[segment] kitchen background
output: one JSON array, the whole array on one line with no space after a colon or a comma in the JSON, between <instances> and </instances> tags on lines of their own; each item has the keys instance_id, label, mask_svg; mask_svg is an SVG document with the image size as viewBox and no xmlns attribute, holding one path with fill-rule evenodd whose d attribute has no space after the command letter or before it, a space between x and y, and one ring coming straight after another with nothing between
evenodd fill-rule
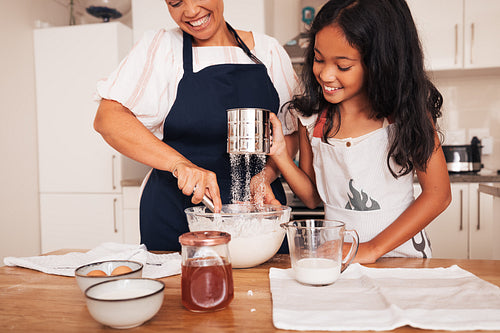
<instances>
[{"instance_id":1,"label":"kitchen background","mask_svg":"<svg viewBox=\"0 0 500 333\"><path fill-rule=\"evenodd\" d=\"M69 25L69 0L0 0L0 152L3 160L0 166L0 261L6 256L23 256L38 255L43 251L42 244L40 194L43 183L39 176L39 165L46 158L39 155L39 124L42 120L39 113L40 98L37 94L35 67L34 30ZM479 68L467 68L467 58L464 63L460 57L468 58L467 44L468 36L465 28L450 25L448 33L459 32L454 38L459 55L459 62L447 69L430 71L430 75L444 96L443 118L440 122L447 144L466 144L476 134L487 146L482 157L483 166L482 174L495 174L500 167L500 50L500 24L489 16L481 22L493 23L492 27L486 34L476 38L475 42L491 48L486 53L495 58L493 62ZM237 28L270 34L284 44L296 37L305 28L301 20L304 0L225 0L226 19ZM164 0L132 0L132 9L119 20L126 27L130 28L131 40L137 40L145 30L162 26L173 27ZM444 8L451 20L454 15L465 19L464 10L474 12L468 7L472 1L477 7L485 5L493 9L486 12L494 17L500 15L500 4L495 0L413 0L421 3L411 10L438 13ZM43 154L57 160L66 161L50 171L53 175L70 173L75 179L80 177L78 155L89 156L76 145L74 155L62 156L59 150L43 149ZM122 180L142 177L146 168L123 158L118 176ZM440 44L425 43L432 34L424 33L422 38L433 61L429 68L447 68L434 52L447 44L444 38ZM74 21L78 25L93 25L98 29L100 20L77 10ZM433 19L417 20L418 25L429 28L443 24L449 17L436 15ZM65 128L72 129L72 124L59 117L52 117L48 124L55 129ZM83 70L93 68L97 63L68 58L64 63L77 62L77 66ZM79 138L61 137L70 147ZM75 208L72 213L75 220L85 213ZM313 7L317 6L318 1L310 0L309 4ZM89 112L94 113L97 104L93 103ZM64 47L64 41L56 41L59 47ZM89 131L93 131L89 122Z\"/></svg>"}]
</instances>

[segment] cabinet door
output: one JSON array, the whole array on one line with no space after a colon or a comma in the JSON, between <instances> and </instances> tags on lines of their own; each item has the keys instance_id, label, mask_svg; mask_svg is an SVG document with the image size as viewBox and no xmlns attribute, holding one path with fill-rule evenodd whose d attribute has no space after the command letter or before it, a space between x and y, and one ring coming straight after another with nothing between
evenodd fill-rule
<instances>
[{"instance_id":1,"label":"cabinet door","mask_svg":"<svg viewBox=\"0 0 500 333\"><path fill-rule=\"evenodd\" d=\"M465 57L464 64L465 68L475 68L496 67L500 67L500 22L499 18L500 10L500 1L496 0L465 0L465 19L464 34L465 38L464 57Z\"/></svg>"},{"instance_id":2,"label":"cabinet door","mask_svg":"<svg viewBox=\"0 0 500 333\"><path fill-rule=\"evenodd\" d=\"M410 9L418 30L420 39L424 50L426 68L429 70L454 69L463 68L463 0L407 0Z\"/></svg>"},{"instance_id":3,"label":"cabinet door","mask_svg":"<svg viewBox=\"0 0 500 333\"><path fill-rule=\"evenodd\" d=\"M98 80L107 76L114 70L130 48L132 43L132 31L121 23L105 23L43 29L35 30L34 39L36 78L39 158L40 192L70 192L75 193L110 192L120 192L120 157L101 137L93 128L93 121L98 105L95 96L96 84Z\"/></svg>"},{"instance_id":4,"label":"cabinet door","mask_svg":"<svg viewBox=\"0 0 500 333\"><path fill-rule=\"evenodd\" d=\"M123 189L123 205L124 211L123 215L124 223L124 242L128 244L140 244L140 232L139 213L140 199L141 191L139 186L124 186Z\"/></svg>"},{"instance_id":5,"label":"cabinet door","mask_svg":"<svg viewBox=\"0 0 500 333\"><path fill-rule=\"evenodd\" d=\"M500 254L495 252L495 244L500 242L499 241L498 227L495 226L493 218L493 196L478 192L478 183L470 184L470 194L469 192L470 203L469 222L470 220L469 239L469 259L500 259Z\"/></svg>"},{"instance_id":6,"label":"cabinet door","mask_svg":"<svg viewBox=\"0 0 500 333\"><path fill-rule=\"evenodd\" d=\"M468 184L460 183L451 183L452 201L446 210L427 226L426 230L430 239L434 259L435 258L445 258L468 259L468 221L469 211L468 207L469 197L469 189ZM420 194L420 187L419 185L416 194Z\"/></svg>"},{"instance_id":7,"label":"cabinet door","mask_svg":"<svg viewBox=\"0 0 500 333\"><path fill-rule=\"evenodd\" d=\"M40 194L41 218L41 241L43 253L60 249L91 249L104 242L123 242L122 201L121 196L109 194Z\"/></svg>"}]
</instances>

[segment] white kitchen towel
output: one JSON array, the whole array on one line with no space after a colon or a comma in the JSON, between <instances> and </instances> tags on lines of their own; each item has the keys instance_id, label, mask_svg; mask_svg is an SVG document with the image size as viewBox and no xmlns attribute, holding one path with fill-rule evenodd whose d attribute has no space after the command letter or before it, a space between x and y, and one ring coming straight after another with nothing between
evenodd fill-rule
<instances>
[{"instance_id":1,"label":"white kitchen towel","mask_svg":"<svg viewBox=\"0 0 500 333\"><path fill-rule=\"evenodd\" d=\"M269 272L273 306L273 323L276 328L292 330L318 330L341 331L364 330L390 330L407 325L417 328L426 329L459 331L460 330L500 330L500 288L479 278L471 273L455 265L447 268L427 268L419 269L397 268L368 268L358 264L352 264L333 285L319 287L303 285L295 281L291 269L271 268Z\"/></svg>"},{"instance_id":2,"label":"white kitchen towel","mask_svg":"<svg viewBox=\"0 0 500 333\"><path fill-rule=\"evenodd\" d=\"M131 260L141 262L144 266L142 276L148 278L160 278L181 273L181 257L179 253L159 254L148 252L145 245L135 245L115 243L104 243L87 252L72 252L62 255L48 255L28 257L8 257L4 258L5 265L12 266L18 266L36 270L50 274L68 276L74 276L75 269L83 265L95 262L110 260Z\"/></svg>"}]
</instances>

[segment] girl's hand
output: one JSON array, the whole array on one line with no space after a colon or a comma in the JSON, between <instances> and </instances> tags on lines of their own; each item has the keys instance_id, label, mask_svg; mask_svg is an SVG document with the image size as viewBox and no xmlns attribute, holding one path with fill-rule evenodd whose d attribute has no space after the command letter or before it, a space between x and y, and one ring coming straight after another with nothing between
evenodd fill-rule
<instances>
[{"instance_id":1,"label":"girl's hand","mask_svg":"<svg viewBox=\"0 0 500 333\"><path fill-rule=\"evenodd\" d=\"M251 199L252 203L259 205L267 204L276 205L282 205L275 197L269 182L266 179L262 172L252 177L250 183L250 187Z\"/></svg>"},{"instance_id":2,"label":"girl's hand","mask_svg":"<svg viewBox=\"0 0 500 333\"><path fill-rule=\"evenodd\" d=\"M368 264L375 263L378 259L379 258L375 253L375 252L370 246L369 242L365 242L367 243L360 243L358 249L357 253L354 259L353 258L353 263ZM343 246L343 258L345 258L349 251L352 243L344 243Z\"/></svg>"},{"instance_id":3,"label":"girl's hand","mask_svg":"<svg viewBox=\"0 0 500 333\"><path fill-rule=\"evenodd\" d=\"M272 137L270 151L269 155L274 158L278 158L283 156L287 156L287 148L285 138L283 134L281 122L274 113L270 113L270 120L272 128Z\"/></svg>"},{"instance_id":4,"label":"girl's hand","mask_svg":"<svg viewBox=\"0 0 500 333\"><path fill-rule=\"evenodd\" d=\"M191 201L193 204L197 204L201 202L204 195L207 195L213 202L216 212L220 212L222 205L219 189L215 173L199 167L187 160L181 160L175 164L172 173L177 179L178 187L182 192L183 194L188 196L192 195Z\"/></svg>"}]
</instances>

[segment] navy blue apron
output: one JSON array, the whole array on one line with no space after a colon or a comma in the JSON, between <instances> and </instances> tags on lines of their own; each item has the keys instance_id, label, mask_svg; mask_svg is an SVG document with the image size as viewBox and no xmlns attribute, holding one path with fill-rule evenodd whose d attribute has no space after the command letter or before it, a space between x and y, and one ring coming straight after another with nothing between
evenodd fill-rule
<instances>
[{"instance_id":1,"label":"navy blue apron","mask_svg":"<svg viewBox=\"0 0 500 333\"><path fill-rule=\"evenodd\" d=\"M176 99L164 123L164 142L179 152L193 163L216 174L223 204L232 203L231 188L232 183L230 157L227 151L227 119L226 110L233 108L265 108L277 114L279 107L279 97L275 88L267 73L267 69L248 49L233 29L227 25L237 40L240 47L254 60L255 64L224 64L209 66L196 73L193 72L192 51L192 37L188 34L183 34L183 62L184 74L179 84ZM179 236L189 231L184 209L193 206L190 196L186 196L178 189L177 182L171 172L153 169L142 194L140 206L140 221L141 241L149 250L180 251ZM280 182L277 180L271 184L275 196L282 204L286 204L286 198ZM260 171L250 166L252 176Z\"/></svg>"}]
</instances>

